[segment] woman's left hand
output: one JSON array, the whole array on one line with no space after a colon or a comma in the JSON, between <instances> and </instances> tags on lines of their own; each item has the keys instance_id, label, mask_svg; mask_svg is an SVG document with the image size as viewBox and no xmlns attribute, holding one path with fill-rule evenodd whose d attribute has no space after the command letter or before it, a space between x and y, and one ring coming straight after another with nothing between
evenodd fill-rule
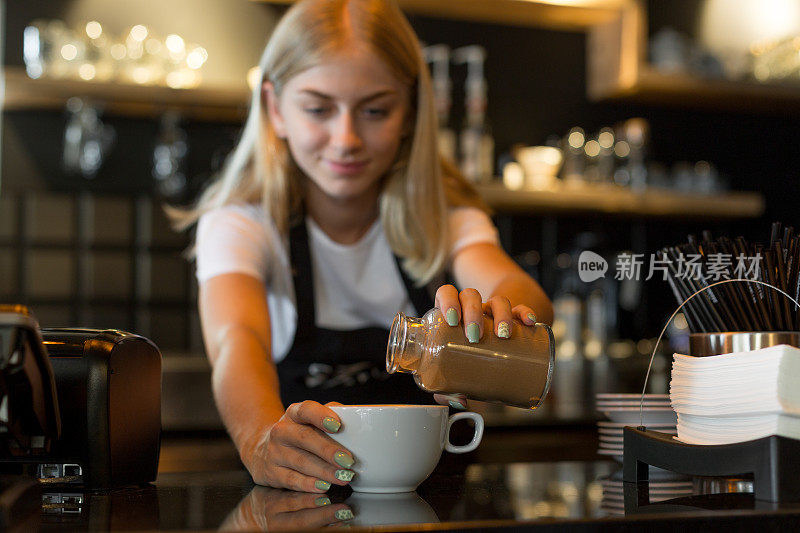
<instances>
[{"instance_id":1,"label":"woman's left hand","mask_svg":"<svg viewBox=\"0 0 800 533\"><path fill-rule=\"evenodd\" d=\"M459 292L453 285L443 285L436 291L435 306L442 312L449 326L455 327L462 323L467 340L471 343L477 343L487 333L483 331L484 325L483 315L493 317L493 334L500 338L509 338L511 333L511 319L515 318L527 326L532 326L538 321L534 312L529 306L522 304L512 307L509 299L503 296L493 296L484 303L478 290L469 287Z\"/></svg>"},{"instance_id":2,"label":"woman's left hand","mask_svg":"<svg viewBox=\"0 0 800 533\"><path fill-rule=\"evenodd\" d=\"M458 327L461 323L469 343L477 343L485 335L483 315L493 317L493 331L489 333L505 339L511 336L511 320L515 318L525 325L532 326L536 324L537 318L534 312L529 306L521 304L512 307L508 298L501 296L494 296L484 303L478 290L470 287L459 292L453 285L443 285L436 291L435 306L441 311L450 327ZM434 398L437 403L450 405L455 408L466 409L466 398L463 394L445 395L435 394Z\"/></svg>"}]
</instances>

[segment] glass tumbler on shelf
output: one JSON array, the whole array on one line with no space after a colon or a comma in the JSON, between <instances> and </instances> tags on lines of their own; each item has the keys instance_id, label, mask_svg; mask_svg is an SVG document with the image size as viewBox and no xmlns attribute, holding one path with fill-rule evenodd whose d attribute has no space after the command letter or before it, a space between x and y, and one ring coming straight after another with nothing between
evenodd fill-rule
<instances>
[{"instance_id":1,"label":"glass tumbler on shelf","mask_svg":"<svg viewBox=\"0 0 800 533\"><path fill-rule=\"evenodd\" d=\"M493 319L484 315L484 334L478 343L469 343L462 326L449 326L439 309L432 309L421 318L408 317L401 312L395 316L390 332L386 364L388 373L401 372L411 373L417 385L427 392L447 394L464 394L472 400L495 402L528 409L536 409L546 396L552 378L555 346L551 328L543 323L527 326L513 318L509 338L499 338L494 334Z\"/></svg>"}]
</instances>

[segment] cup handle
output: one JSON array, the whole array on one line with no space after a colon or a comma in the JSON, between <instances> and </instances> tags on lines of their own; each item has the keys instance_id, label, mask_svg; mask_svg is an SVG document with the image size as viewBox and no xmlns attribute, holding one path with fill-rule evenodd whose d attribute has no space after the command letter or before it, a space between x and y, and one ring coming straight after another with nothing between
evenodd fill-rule
<instances>
[{"instance_id":1,"label":"cup handle","mask_svg":"<svg viewBox=\"0 0 800 533\"><path fill-rule=\"evenodd\" d=\"M473 412L462 412L451 415L448 420L447 432L445 446L445 450L452 453L466 453L475 450L481 441L484 429L484 420L480 414ZM450 441L450 429L455 421L466 418L470 418L475 422L474 435L470 443L462 446L455 446Z\"/></svg>"}]
</instances>

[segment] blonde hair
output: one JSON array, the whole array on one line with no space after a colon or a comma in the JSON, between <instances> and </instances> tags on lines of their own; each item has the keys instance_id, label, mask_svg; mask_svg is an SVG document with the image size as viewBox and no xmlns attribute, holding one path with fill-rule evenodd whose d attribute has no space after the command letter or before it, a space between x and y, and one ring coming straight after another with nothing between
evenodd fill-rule
<instances>
[{"instance_id":1,"label":"blonde hair","mask_svg":"<svg viewBox=\"0 0 800 533\"><path fill-rule=\"evenodd\" d=\"M414 116L413 134L402 139L396 159L384 178L379 203L380 216L390 247L402 260L404 268L420 286L442 271L446 261L448 238L447 210L449 206L469 205L487 209L479 197L453 166L440 157L437 146L437 122L429 73L415 33L393 0L300 0L288 10L276 27L264 51L259 64L263 79L271 82L277 95L293 76L320 63L352 42L352 37L368 45L389 67L398 79L411 87ZM249 113L239 143L229 156L218 178L206 188L193 208L185 210L169 209L177 227L184 229L194 224L203 213L230 203L262 203L283 236L287 236L291 215L301 212L302 198L301 175L289 152L285 141L277 136L269 120L260 82L253 90Z\"/></svg>"}]
</instances>

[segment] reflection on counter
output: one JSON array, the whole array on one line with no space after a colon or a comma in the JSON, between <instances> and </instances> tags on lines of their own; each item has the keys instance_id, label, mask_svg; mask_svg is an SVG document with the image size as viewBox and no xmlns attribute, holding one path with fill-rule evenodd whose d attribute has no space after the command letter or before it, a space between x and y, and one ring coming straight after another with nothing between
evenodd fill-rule
<instances>
[{"instance_id":1,"label":"reflection on counter","mask_svg":"<svg viewBox=\"0 0 800 533\"><path fill-rule=\"evenodd\" d=\"M467 469L464 496L454 509L451 519L466 520L503 518L521 520L530 520L544 518L580 518L601 516L600 507L602 496L602 488L597 479L610 474L614 467L611 463L584 463L564 462L560 463L516 463L505 465L472 465Z\"/></svg>"},{"instance_id":2,"label":"reflection on counter","mask_svg":"<svg viewBox=\"0 0 800 533\"><path fill-rule=\"evenodd\" d=\"M651 468L649 482L639 486L621 481L621 465L612 461L566 462L440 464L434 474L414 492L384 495L365 495L337 485L325 494L305 493L254 486L245 470L227 470L162 473L154 485L93 494L46 487L37 524L52 530L207 530L244 531L308 530L335 524L366 527L416 524L414 528L459 527L512 528L527 525L590 522L595 526L606 521L646 513L633 522L613 522L621 529L642 530L642 520L656 520L674 527L681 514L705 509L707 518L717 520L797 520L798 504L773 504L753 500L752 482L746 479L688 478ZM202 459L207 442L195 443L198 459ZM630 510L622 504L630 499Z\"/></svg>"}]
</instances>

